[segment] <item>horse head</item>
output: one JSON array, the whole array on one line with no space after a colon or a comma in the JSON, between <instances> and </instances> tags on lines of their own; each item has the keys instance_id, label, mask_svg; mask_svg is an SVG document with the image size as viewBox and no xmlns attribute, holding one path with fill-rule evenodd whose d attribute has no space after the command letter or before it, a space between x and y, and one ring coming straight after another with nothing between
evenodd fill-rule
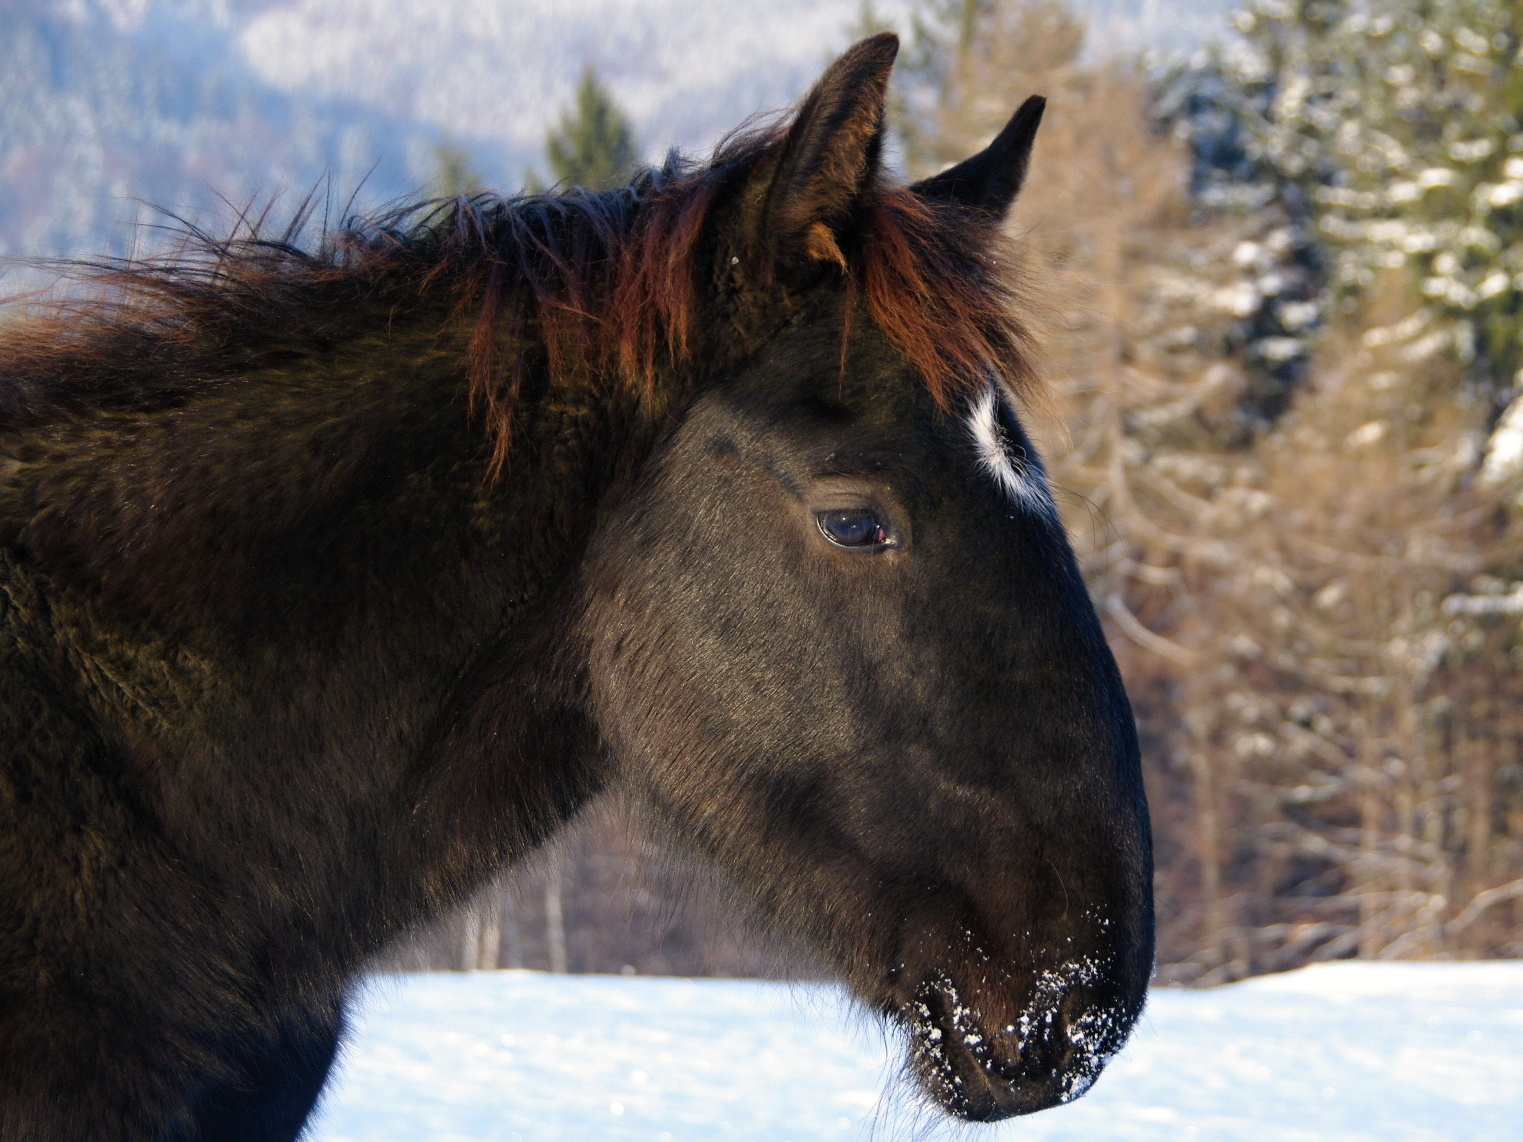
<instances>
[{"instance_id":1,"label":"horse head","mask_svg":"<svg viewBox=\"0 0 1523 1142\"><path fill-rule=\"evenodd\" d=\"M723 333L695 354L702 377L676 410L632 490L603 512L587 560L581 622L593 716L617 774L682 838L738 880L774 924L818 950L863 1001L903 1027L923 1089L960 1117L987 1121L1038 1110L1082 1094L1123 1041L1142 1008L1153 951L1149 826L1131 710L1019 409L1031 383L1022 328L998 309L1010 302L999 227L1022 182L1043 103L1031 99L986 151L908 189L888 186L881 168L886 85L898 42L887 34L860 43L828 70L788 129L733 163L698 241L704 300Z\"/></svg>"}]
</instances>

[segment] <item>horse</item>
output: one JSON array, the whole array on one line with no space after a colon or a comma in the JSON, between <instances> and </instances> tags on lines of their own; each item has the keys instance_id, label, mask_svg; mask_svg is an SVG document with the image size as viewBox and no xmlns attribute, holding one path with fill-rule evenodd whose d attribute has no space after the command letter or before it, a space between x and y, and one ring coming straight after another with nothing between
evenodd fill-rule
<instances>
[{"instance_id":1,"label":"horse","mask_svg":"<svg viewBox=\"0 0 1523 1142\"><path fill-rule=\"evenodd\" d=\"M1143 1006L1153 953L1150 835L1132 713L1022 416L1042 400L1018 257L1001 225L1024 180L1044 101L1031 98L983 152L910 187L884 171L885 97L898 40L888 33L858 43L828 68L789 120L740 131L703 164L673 158L616 190L424 201L322 230L193 237L170 255L95 263L78 289L10 324L0 347L0 1139L273 1142L301 1133L341 1043L346 993L377 953L533 851L601 790L624 790L672 838L735 880L775 930L810 947L899 1036L923 1098L966 1120L993 1121L1077 1098L1122 1044Z\"/></svg>"}]
</instances>

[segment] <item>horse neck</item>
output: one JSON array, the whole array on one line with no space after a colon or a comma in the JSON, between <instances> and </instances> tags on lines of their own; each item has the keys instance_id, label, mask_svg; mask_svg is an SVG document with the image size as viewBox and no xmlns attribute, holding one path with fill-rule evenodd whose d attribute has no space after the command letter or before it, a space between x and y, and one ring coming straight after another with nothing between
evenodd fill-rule
<instances>
[{"instance_id":1,"label":"horse neck","mask_svg":"<svg viewBox=\"0 0 1523 1142\"><path fill-rule=\"evenodd\" d=\"M444 315L376 314L356 314L345 337L322 352L292 350L278 367L216 375L205 361L186 363L207 378L172 402L145 396L134 409L55 410L39 428L0 428L0 454L20 458L0 500L11 548L51 602L51 636L68 648L58 684L78 693L113 741L146 742L155 755L204 758L204 767L143 765L149 801L203 806L201 819L177 823L186 850L235 851L289 876L331 878L381 868L404 897L418 885L400 870L426 868L432 895L461 890L489 864L532 844L597 783L593 774L571 772L588 753L576 707L576 666L554 631L600 502L634 471L651 435L631 407L600 398L595 384L526 384L510 461L494 482L485 427L469 414L463 369L464 343ZM395 845L394 859L361 861L349 835L360 822L375 844ZM274 844L272 821L307 839L299 871ZM192 796L170 782L205 785Z\"/></svg>"}]
</instances>

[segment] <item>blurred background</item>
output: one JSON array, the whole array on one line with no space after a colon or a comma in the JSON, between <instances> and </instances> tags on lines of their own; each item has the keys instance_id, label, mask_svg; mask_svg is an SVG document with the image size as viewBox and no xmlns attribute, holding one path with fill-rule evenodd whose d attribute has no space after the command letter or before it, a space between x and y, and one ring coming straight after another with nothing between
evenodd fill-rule
<instances>
[{"instance_id":1,"label":"blurred background","mask_svg":"<svg viewBox=\"0 0 1523 1142\"><path fill-rule=\"evenodd\" d=\"M165 240L166 212L224 231L248 208L281 217L314 191L331 221L414 195L614 182L674 146L699 154L748 116L795 100L831 55L862 33L892 26L906 38L894 99L894 162L904 176L927 174L980 148L1028 93L1050 99L1030 179L1015 213L1055 403L1035 427L1136 707L1155 822L1162 982L1207 985L1327 959L1523 957L1523 400L1523 0L892 0L207 0L0 0L0 253L9 259L133 252ZM682 854L663 850L623 805L597 804L553 848L387 958L385 967L775 976L804 970L748 923L724 886ZM34 288L39 271L10 262L0 292Z\"/></svg>"}]
</instances>

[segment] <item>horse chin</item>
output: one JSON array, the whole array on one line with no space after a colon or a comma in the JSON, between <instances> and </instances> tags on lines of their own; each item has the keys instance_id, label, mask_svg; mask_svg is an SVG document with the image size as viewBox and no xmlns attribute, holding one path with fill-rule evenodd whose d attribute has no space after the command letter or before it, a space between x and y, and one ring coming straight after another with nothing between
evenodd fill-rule
<instances>
[{"instance_id":1,"label":"horse chin","mask_svg":"<svg viewBox=\"0 0 1523 1142\"><path fill-rule=\"evenodd\" d=\"M1039 1111L1074 1100L1086 1092L1124 1041L1137 1013L1104 1002L1089 988L1091 973L1083 966L1071 965L1061 971L1047 971L1034 983L1028 1000L1014 1020L989 1019L961 1001L956 988L942 975L925 982L903 1012L910 1029L913 1068L925 1092L947 1111L968 1121L989 1122Z\"/></svg>"}]
</instances>

